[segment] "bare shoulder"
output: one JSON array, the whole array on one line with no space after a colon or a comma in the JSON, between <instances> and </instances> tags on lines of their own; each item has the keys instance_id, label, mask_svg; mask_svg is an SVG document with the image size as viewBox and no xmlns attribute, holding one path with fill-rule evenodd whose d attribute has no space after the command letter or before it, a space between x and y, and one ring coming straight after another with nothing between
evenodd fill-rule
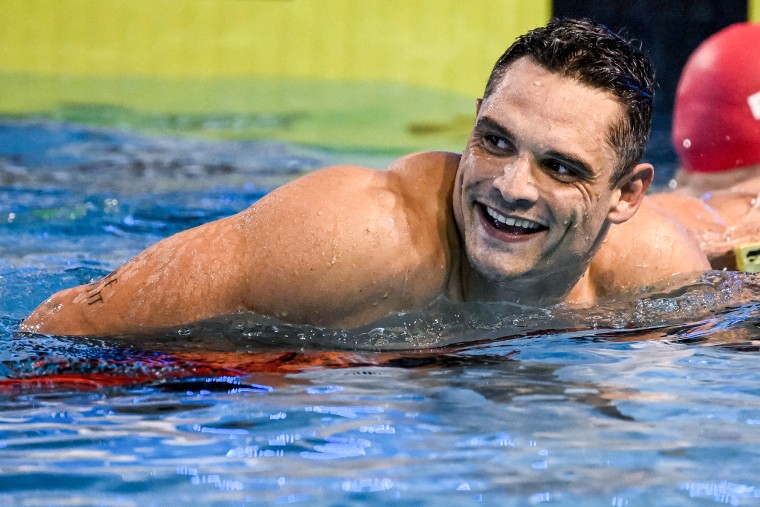
<instances>
[{"instance_id":1,"label":"bare shoulder","mask_svg":"<svg viewBox=\"0 0 760 507\"><path fill-rule=\"evenodd\" d=\"M325 201L325 196L338 195L344 198L363 201L368 198L373 202L387 196L386 192L411 198L419 198L421 194L429 197L430 192L452 192L454 179L460 158L458 154L446 152L421 152L402 157L394 162L385 170L377 170L355 165L336 165L317 170L275 190L263 198L260 202L280 201L284 198L298 197L292 204ZM257 208L253 206L249 210Z\"/></svg>"},{"instance_id":2,"label":"bare shoulder","mask_svg":"<svg viewBox=\"0 0 760 507\"><path fill-rule=\"evenodd\" d=\"M459 154L448 152L423 152L409 155L399 159L389 167L389 172L400 178L404 183L405 191L418 191L427 192L431 189L431 185L436 188L447 188L450 193L453 188L455 175L461 158Z\"/></svg>"},{"instance_id":3,"label":"bare shoulder","mask_svg":"<svg viewBox=\"0 0 760 507\"><path fill-rule=\"evenodd\" d=\"M611 226L608 234L592 262L590 269L592 280L599 294L604 295L629 290L661 281L675 275L710 270L710 264L694 238L679 220L653 200L647 196L635 215L625 223Z\"/></svg>"},{"instance_id":4,"label":"bare shoulder","mask_svg":"<svg viewBox=\"0 0 760 507\"><path fill-rule=\"evenodd\" d=\"M354 165L336 165L312 172L271 192L241 214L240 218L250 226L257 226L260 220L269 220L271 216L268 211L286 212L299 219L311 219L318 230L340 226L344 228L357 222L378 221L388 226L392 219L414 215L423 215L429 212L438 213L448 209L459 159L458 155L445 152L425 152L411 155L398 159L385 170L377 170Z\"/></svg>"},{"instance_id":5,"label":"bare shoulder","mask_svg":"<svg viewBox=\"0 0 760 507\"><path fill-rule=\"evenodd\" d=\"M427 304L446 288L451 264L450 245L452 232L447 229L450 195L454 177L451 168L456 166L450 154L422 153L398 159L388 170L374 170L351 165L329 167L310 174L268 195L240 215L239 220L250 238L260 238L250 244L247 277L259 281L248 288L247 306L257 311L294 321L333 326L349 326L364 323L387 313ZM269 231L266 238L261 237L261 231Z\"/></svg>"},{"instance_id":6,"label":"bare shoulder","mask_svg":"<svg viewBox=\"0 0 760 507\"><path fill-rule=\"evenodd\" d=\"M718 210L711 206L703 199L683 193L664 192L651 195L649 199L651 203L675 217L689 230L713 230L718 231L724 228L725 224L724 218Z\"/></svg>"},{"instance_id":7,"label":"bare shoulder","mask_svg":"<svg viewBox=\"0 0 760 507\"><path fill-rule=\"evenodd\" d=\"M672 214L682 223L696 239L715 269L729 268L736 269L736 261L733 251L735 247L760 241L760 208L758 208L758 194L734 190L720 190L698 197L677 193L663 193L653 195L652 200Z\"/></svg>"}]
</instances>

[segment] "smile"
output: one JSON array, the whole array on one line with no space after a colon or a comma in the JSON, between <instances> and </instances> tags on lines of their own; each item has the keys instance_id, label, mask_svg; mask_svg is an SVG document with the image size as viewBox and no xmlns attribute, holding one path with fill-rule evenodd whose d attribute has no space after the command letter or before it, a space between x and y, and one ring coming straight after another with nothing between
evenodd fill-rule
<instances>
[{"instance_id":1,"label":"smile","mask_svg":"<svg viewBox=\"0 0 760 507\"><path fill-rule=\"evenodd\" d=\"M511 234L528 234L538 232L548 228L536 222L522 218L518 218L505 216L489 207L484 205L479 205L486 216L488 222L496 229Z\"/></svg>"}]
</instances>

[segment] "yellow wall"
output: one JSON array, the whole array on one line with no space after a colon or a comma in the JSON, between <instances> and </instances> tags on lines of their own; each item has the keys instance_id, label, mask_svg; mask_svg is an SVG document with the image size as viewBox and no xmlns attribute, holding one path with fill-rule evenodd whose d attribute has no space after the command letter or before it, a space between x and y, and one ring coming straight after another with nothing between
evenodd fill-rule
<instances>
[{"instance_id":1,"label":"yellow wall","mask_svg":"<svg viewBox=\"0 0 760 507\"><path fill-rule=\"evenodd\" d=\"M0 116L49 118L97 125L125 127L162 134L185 134L219 138L274 139L336 148L401 152L422 149L461 149L471 126L476 98L480 95L493 63L518 34L545 23L550 17L552 0L0 0Z\"/></svg>"},{"instance_id":2,"label":"yellow wall","mask_svg":"<svg viewBox=\"0 0 760 507\"><path fill-rule=\"evenodd\" d=\"M398 150L460 147L470 127L475 98L479 96L494 61L517 35L544 23L551 16L552 0L0 0L0 115L28 115L100 124L175 131L216 137L279 138L295 142L359 148L389 146ZM760 0L748 0L749 19L760 21Z\"/></svg>"},{"instance_id":3,"label":"yellow wall","mask_svg":"<svg viewBox=\"0 0 760 507\"><path fill-rule=\"evenodd\" d=\"M3 0L0 9L0 72L19 72L40 75L85 75L94 76L139 75L180 77L241 76L247 75L351 80L381 80L443 89L468 94L479 93L490 66L515 36L546 21L550 17L551 0L73 0Z\"/></svg>"}]
</instances>

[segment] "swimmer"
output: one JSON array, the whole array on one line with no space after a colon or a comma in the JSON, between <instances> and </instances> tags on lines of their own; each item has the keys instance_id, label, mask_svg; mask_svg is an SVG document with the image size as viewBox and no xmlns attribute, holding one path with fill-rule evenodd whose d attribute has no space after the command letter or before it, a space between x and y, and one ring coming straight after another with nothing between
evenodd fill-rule
<instances>
[{"instance_id":1,"label":"swimmer","mask_svg":"<svg viewBox=\"0 0 760 507\"><path fill-rule=\"evenodd\" d=\"M432 152L415 154L399 159L384 172L346 164L318 170L278 188L238 214L176 234L145 250L99 282L61 291L42 303L21 325L24 331L68 335L114 335L179 325L241 311L251 311L294 323L347 328L366 324L389 313L424 308L441 296L453 301L504 301L528 305L586 305L685 273L709 270L707 259L682 225L644 196L655 174L652 165L639 162L650 131L653 100L653 69L647 58L627 41L602 26L587 20L555 20L520 37L498 60L477 105L475 125L462 153Z\"/></svg>"},{"instance_id":2,"label":"swimmer","mask_svg":"<svg viewBox=\"0 0 760 507\"><path fill-rule=\"evenodd\" d=\"M672 139L681 164L675 176L673 193L655 195L654 200L669 210L688 227L698 240L715 268L736 268L734 248L750 243L760 242L760 100L760 24L746 22L733 25L718 32L699 45L689 58L680 76L674 107Z\"/></svg>"}]
</instances>

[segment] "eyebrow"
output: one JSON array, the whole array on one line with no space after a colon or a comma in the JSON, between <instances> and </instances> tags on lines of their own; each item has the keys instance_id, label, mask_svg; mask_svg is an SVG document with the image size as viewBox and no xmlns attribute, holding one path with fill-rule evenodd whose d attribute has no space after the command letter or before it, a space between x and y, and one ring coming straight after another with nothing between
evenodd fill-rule
<instances>
[{"instance_id":1,"label":"eyebrow","mask_svg":"<svg viewBox=\"0 0 760 507\"><path fill-rule=\"evenodd\" d=\"M507 128L488 117L482 116L477 119L474 129L481 131L490 131L495 133L501 136L511 140L515 138L515 137Z\"/></svg>"},{"instance_id":2,"label":"eyebrow","mask_svg":"<svg viewBox=\"0 0 760 507\"><path fill-rule=\"evenodd\" d=\"M596 175L589 165L581 158L572 154L553 150L544 153L544 158L552 158L562 163L572 166L578 173L581 178L590 181L595 179ZM480 132L488 132L493 133L511 141L517 138L509 129L490 118L486 116L482 116L477 119L474 129Z\"/></svg>"}]
</instances>

